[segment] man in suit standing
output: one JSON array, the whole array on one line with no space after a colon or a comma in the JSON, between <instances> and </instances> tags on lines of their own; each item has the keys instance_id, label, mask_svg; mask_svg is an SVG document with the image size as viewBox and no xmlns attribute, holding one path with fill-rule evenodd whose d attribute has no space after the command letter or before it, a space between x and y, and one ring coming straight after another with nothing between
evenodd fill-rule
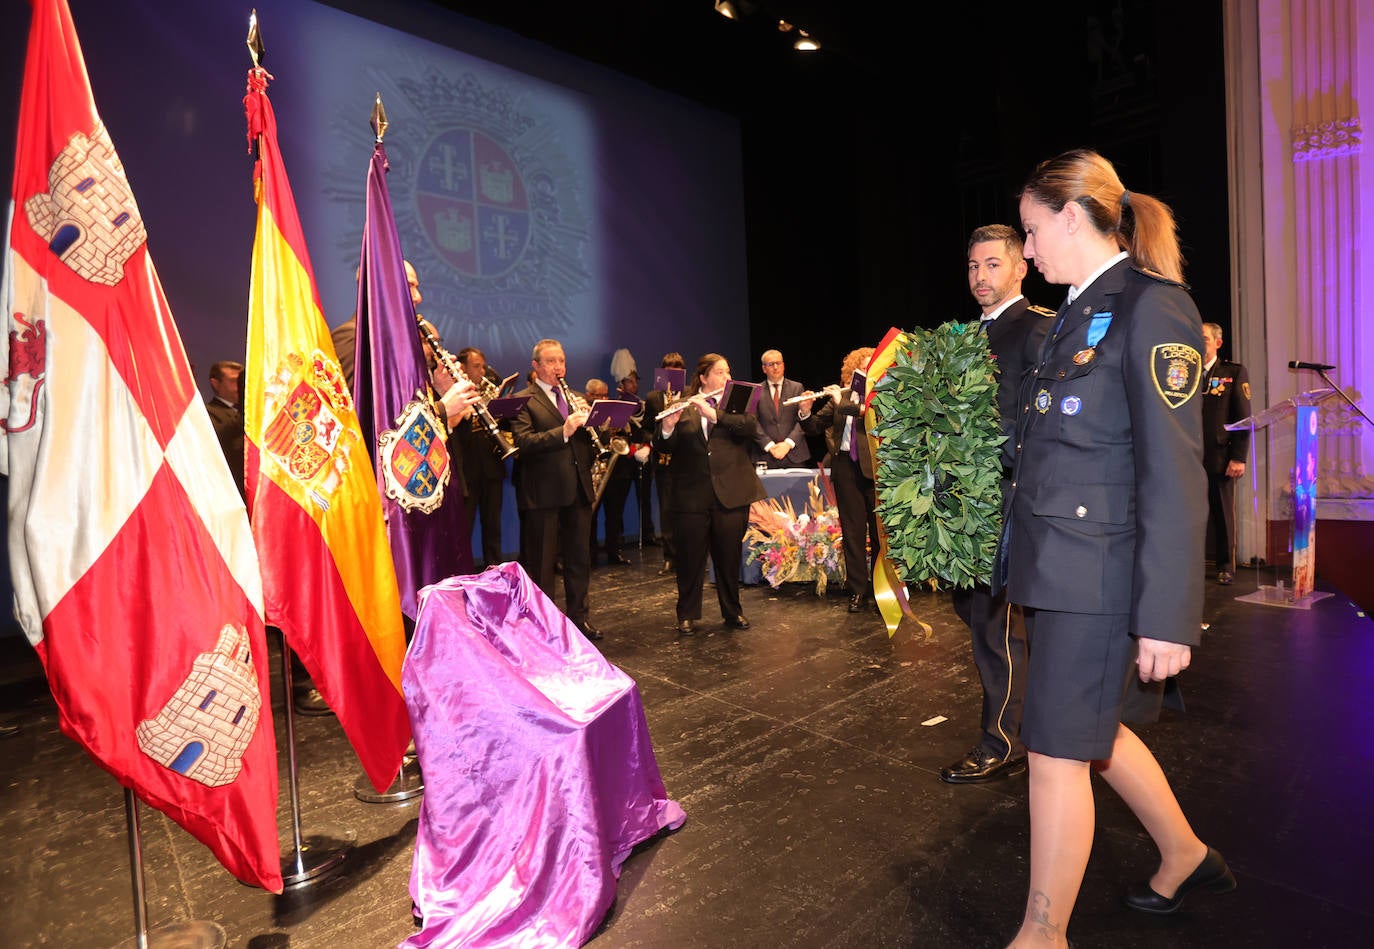
<instances>
[{"instance_id":1,"label":"man in suit standing","mask_svg":"<svg viewBox=\"0 0 1374 949\"><path fill-rule=\"evenodd\" d=\"M756 412L759 423L752 454L755 461L765 462L769 468L806 467L811 455L800 421L798 405L782 405L789 398L802 394L806 390L801 383L784 378L785 366L782 354L777 350L768 350L762 355L761 362L765 377Z\"/></svg>"},{"instance_id":2,"label":"man in suit standing","mask_svg":"<svg viewBox=\"0 0 1374 949\"><path fill-rule=\"evenodd\" d=\"M593 487L590 474L595 452L585 428L587 408L580 397L572 405L565 395L566 358L562 345L555 339L541 339L532 349L533 380L520 394L530 397L512 420L512 432L517 452L513 476L520 519L520 563L548 598L554 600L555 564L561 555L566 615L592 641L603 639L602 633L589 622L590 533L592 522Z\"/></svg>"},{"instance_id":3,"label":"man in suit standing","mask_svg":"<svg viewBox=\"0 0 1374 949\"><path fill-rule=\"evenodd\" d=\"M224 455L241 496L246 500L244 477L245 451L244 446L245 432L240 400L240 380L244 366L236 361L221 360L214 363L210 368L209 381L214 395L207 403L207 409Z\"/></svg>"},{"instance_id":4,"label":"man in suit standing","mask_svg":"<svg viewBox=\"0 0 1374 949\"><path fill-rule=\"evenodd\" d=\"M484 567L504 562L501 521L506 464L502 456L506 446L499 444L475 416L467 424L460 425L454 432L459 444L463 477L467 492L468 538L475 523L480 520L482 562ZM468 379L479 385L484 378L496 385L500 377L493 380L483 352L475 347L466 347L457 353L457 359Z\"/></svg>"},{"instance_id":5,"label":"man in suit standing","mask_svg":"<svg viewBox=\"0 0 1374 949\"><path fill-rule=\"evenodd\" d=\"M1251 413L1248 374L1243 364L1218 359L1223 340L1222 328L1218 323L1202 323L1205 358L1202 384L1204 396L1203 401L1204 463L1208 479L1208 540L1214 552L1217 583L1228 586L1234 579L1235 524L1234 491L1236 480L1244 475L1250 435L1247 431L1227 431L1225 425L1248 417Z\"/></svg>"},{"instance_id":6,"label":"man in suit standing","mask_svg":"<svg viewBox=\"0 0 1374 949\"><path fill-rule=\"evenodd\" d=\"M994 594L986 583L974 587L955 589L951 599L956 612L969 627L973 654L982 689L981 737L978 743L962 758L941 770L941 780L953 784L981 783L1025 771L1027 757L1019 739L1027 654L1024 630L1019 614L1008 603L1004 589ZM985 333L996 365L998 386L997 403L1004 434L1014 435L1020 382L1027 369L1033 366L1055 312L1032 304L1020 292L1027 269L1021 238L1010 225L987 225L974 230L967 245L967 270L969 289L981 308L979 331ZM1003 444L1002 497L1009 497L1010 473L1015 461L1013 437Z\"/></svg>"},{"instance_id":7,"label":"man in suit standing","mask_svg":"<svg viewBox=\"0 0 1374 949\"><path fill-rule=\"evenodd\" d=\"M674 573L677 556L673 529L672 504L672 484L671 453L655 435L661 430L657 417L667 406L667 393L655 388L646 395L644 418L645 436L650 442L649 464L654 470L653 479L659 506L660 529L662 540L664 563L658 572L661 577ZM668 352L661 358L660 368L686 369L684 358L677 352Z\"/></svg>"}]
</instances>

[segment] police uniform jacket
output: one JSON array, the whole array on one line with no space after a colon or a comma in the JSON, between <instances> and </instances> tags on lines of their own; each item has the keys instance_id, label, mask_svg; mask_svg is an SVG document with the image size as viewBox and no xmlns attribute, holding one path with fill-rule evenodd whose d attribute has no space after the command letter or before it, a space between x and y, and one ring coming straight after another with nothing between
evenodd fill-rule
<instances>
[{"instance_id":1,"label":"police uniform jacket","mask_svg":"<svg viewBox=\"0 0 1374 949\"><path fill-rule=\"evenodd\" d=\"M1245 462L1247 457L1250 435L1249 431L1229 431L1223 426L1249 417L1251 413L1248 374L1243 365L1218 359L1203 377L1203 398L1204 464L1209 474L1224 474L1230 461Z\"/></svg>"},{"instance_id":2,"label":"police uniform jacket","mask_svg":"<svg viewBox=\"0 0 1374 949\"><path fill-rule=\"evenodd\" d=\"M1006 307L987 328L989 348L995 361L998 381L997 405L1004 435L1013 436L1020 412L1019 392L1021 380L1035 365L1041 347L1056 314L1048 308L1032 305L1024 296ZM1009 472L1015 460L1014 438L1009 437L1003 448L1003 467Z\"/></svg>"},{"instance_id":3,"label":"police uniform jacket","mask_svg":"<svg viewBox=\"0 0 1374 949\"><path fill-rule=\"evenodd\" d=\"M511 430L518 453L514 462L513 475L518 510L564 507L580 500L590 505L593 495L591 468L594 454L589 436L584 429L578 429L566 443L562 431L564 420L556 405L537 383L532 383L517 394L531 396L512 420Z\"/></svg>"},{"instance_id":4,"label":"police uniform jacket","mask_svg":"<svg viewBox=\"0 0 1374 949\"><path fill-rule=\"evenodd\" d=\"M1024 414L1018 428L1017 460L999 558L1010 601L1034 608L1088 614L1129 614L1132 635L1192 645L1199 641L1202 607L1203 543L1207 506L1201 431L1201 318L1185 287L1137 268L1128 257L1097 277L1078 298L1062 307L1038 363L1023 383Z\"/></svg>"}]
</instances>

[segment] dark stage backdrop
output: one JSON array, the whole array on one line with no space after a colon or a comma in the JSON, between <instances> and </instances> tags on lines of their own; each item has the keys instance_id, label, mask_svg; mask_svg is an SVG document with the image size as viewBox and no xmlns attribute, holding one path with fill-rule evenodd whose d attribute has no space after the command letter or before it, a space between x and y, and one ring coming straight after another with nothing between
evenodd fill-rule
<instances>
[{"instance_id":1,"label":"dark stage backdrop","mask_svg":"<svg viewBox=\"0 0 1374 949\"><path fill-rule=\"evenodd\" d=\"M380 91L391 126L385 137L391 169L388 179L404 251L421 276L422 313L435 323L450 351L477 344L502 374L529 370L532 343L545 335L563 340L569 358L568 381L579 390L589 376L609 377L612 353L626 347L643 370L656 366L664 351L718 351L742 365L748 362L749 331L739 120L492 26L420 3L378 4L378 13L408 32L307 0L282 0L258 7L282 144L328 323L338 325L353 313L366 172L371 152L370 109ZM96 98L147 224L150 248L201 386L213 360L244 358L249 269L255 210L241 99L250 62L245 44L250 4L227 0L70 1ZM0 167L8 194L29 7L11 0L0 50L0 126L6 130Z\"/></svg>"}]
</instances>

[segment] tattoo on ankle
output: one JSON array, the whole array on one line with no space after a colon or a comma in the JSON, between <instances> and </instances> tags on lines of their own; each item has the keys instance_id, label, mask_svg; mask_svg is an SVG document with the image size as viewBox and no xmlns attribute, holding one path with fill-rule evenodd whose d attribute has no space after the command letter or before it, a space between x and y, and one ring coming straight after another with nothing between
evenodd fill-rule
<instances>
[{"instance_id":1,"label":"tattoo on ankle","mask_svg":"<svg viewBox=\"0 0 1374 949\"><path fill-rule=\"evenodd\" d=\"M1051 922L1049 911L1050 901L1047 895L1040 891L1032 891L1028 911L1028 920L1039 927L1041 935L1048 940L1057 940L1059 935L1059 927Z\"/></svg>"}]
</instances>

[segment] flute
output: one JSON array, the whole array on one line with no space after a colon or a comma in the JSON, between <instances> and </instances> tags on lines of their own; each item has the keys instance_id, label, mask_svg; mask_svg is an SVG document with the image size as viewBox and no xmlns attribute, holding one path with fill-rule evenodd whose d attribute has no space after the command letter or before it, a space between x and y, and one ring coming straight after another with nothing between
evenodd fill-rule
<instances>
[{"instance_id":1,"label":"flute","mask_svg":"<svg viewBox=\"0 0 1374 949\"><path fill-rule=\"evenodd\" d=\"M659 421L676 414L680 412L693 402L696 396L681 398L672 405L661 412L655 417L655 421ZM700 397L706 399L717 397L725 390L723 386L720 388L710 392L698 394Z\"/></svg>"},{"instance_id":2,"label":"flute","mask_svg":"<svg viewBox=\"0 0 1374 949\"><path fill-rule=\"evenodd\" d=\"M834 397L832 390L838 390L840 386L833 385L824 387L820 392L813 392L809 390L800 395L788 398L782 401L780 405L792 405L801 403L809 399L821 400Z\"/></svg>"}]
</instances>

